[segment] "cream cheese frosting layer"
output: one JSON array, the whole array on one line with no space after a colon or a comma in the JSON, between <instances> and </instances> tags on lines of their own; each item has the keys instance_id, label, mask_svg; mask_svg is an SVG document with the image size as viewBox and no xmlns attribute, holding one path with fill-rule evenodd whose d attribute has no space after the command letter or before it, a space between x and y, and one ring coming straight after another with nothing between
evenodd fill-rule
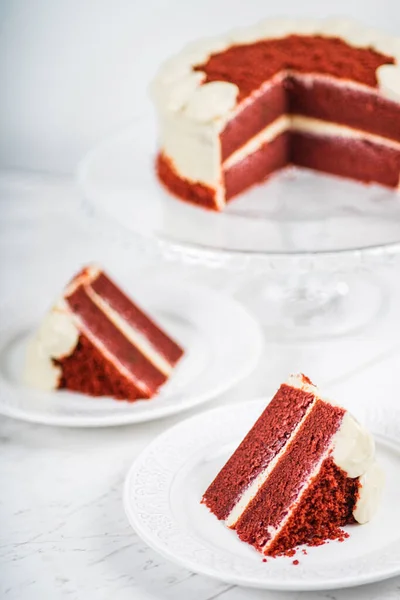
<instances>
[{"instance_id":1,"label":"cream cheese frosting layer","mask_svg":"<svg viewBox=\"0 0 400 600\"><path fill-rule=\"evenodd\" d=\"M167 377L172 373L173 367L157 350L142 333L141 331L126 322L120 315L120 314L110 307L108 303L101 298L91 287L87 287L86 291L88 295L93 302L124 335L132 344L139 348L143 355Z\"/></svg>"},{"instance_id":2,"label":"cream cheese frosting layer","mask_svg":"<svg viewBox=\"0 0 400 600\"><path fill-rule=\"evenodd\" d=\"M360 477L359 496L353 514L356 521L363 523L370 519L377 509L384 482L381 470L375 460L375 448L374 441L370 433L357 422L349 413L345 412L339 429L332 438L330 443L300 490L295 504L278 528L272 532L274 536L282 529L298 505L313 479L317 476L325 460L331 457L336 465L344 471L351 478ZM295 375L290 377L286 385L300 389L308 393L314 394L314 399L301 420L293 431L284 447L243 493L238 500L225 521L226 525L233 528L269 477L273 470L278 467L280 461L289 449L301 427L306 421L318 400L334 405L335 403L320 397L318 388L301 375Z\"/></svg>"},{"instance_id":3,"label":"cream cheese frosting layer","mask_svg":"<svg viewBox=\"0 0 400 600\"><path fill-rule=\"evenodd\" d=\"M359 497L353 515L357 522L361 524L368 522L373 516L378 508L385 482L384 472L376 461L374 461L360 478L360 484Z\"/></svg>"},{"instance_id":4,"label":"cream cheese frosting layer","mask_svg":"<svg viewBox=\"0 0 400 600\"><path fill-rule=\"evenodd\" d=\"M306 133L311 133L322 136L339 137L364 140L381 145L400 150L400 143L376 134L369 133L364 131L343 125L303 116L297 115L291 115L290 129L293 131L302 131Z\"/></svg>"},{"instance_id":5,"label":"cream cheese frosting layer","mask_svg":"<svg viewBox=\"0 0 400 600\"><path fill-rule=\"evenodd\" d=\"M58 387L61 375L61 368L53 363L52 359L71 355L77 345L80 333L78 328L71 318L68 308L63 300L60 300L48 313L44 318L39 329L28 344L23 379L30 386L49 391Z\"/></svg>"},{"instance_id":6,"label":"cream cheese frosting layer","mask_svg":"<svg viewBox=\"0 0 400 600\"><path fill-rule=\"evenodd\" d=\"M396 149L400 151L400 143L381 136L346 126L334 123L300 115L282 115L272 123L251 139L244 145L229 156L223 163L224 172L258 150L266 143L272 142L276 137L286 132L294 131L323 136L363 140Z\"/></svg>"}]
</instances>

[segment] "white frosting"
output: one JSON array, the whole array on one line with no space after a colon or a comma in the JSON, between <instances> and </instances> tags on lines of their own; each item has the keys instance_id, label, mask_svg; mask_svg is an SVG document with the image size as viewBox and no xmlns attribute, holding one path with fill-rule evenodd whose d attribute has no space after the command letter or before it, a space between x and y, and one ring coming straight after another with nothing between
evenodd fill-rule
<instances>
[{"instance_id":1,"label":"white frosting","mask_svg":"<svg viewBox=\"0 0 400 600\"><path fill-rule=\"evenodd\" d=\"M213 54L222 52L231 46L231 42L228 36L216 36L214 37L208 37L190 42L183 48L182 53L183 54L191 56L192 64L200 64L208 59Z\"/></svg>"},{"instance_id":2,"label":"white frosting","mask_svg":"<svg viewBox=\"0 0 400 600\"><path fill-rule=\"evenodd\" d=\"M60 301L45 317L42 322L40 327L33 338L28 343L23 379L29 385L36 388L48 390L55 389L58 385L61 374L61 368L53 364L52 358L59 358L71 355L78 342L79 332L68 310L63 301Z\"/></svg>"},{"instance_id":3,"label":"white frosting","mask_svg":"<svg viewBox=\"0 0 400 600\"><path fill-rule=\"evenodd\" d=\"M207 83L199 87L193 92L184 109L184 115L196 121L205 122L210 122L225 116L236 106L236 100L239 90L237 86L231 83L220 81L216 81Z\"/></svg>"},{"instance_id":4,"label":"white frosting","mask_svg":"<svg viewBox=\"0 0 400 600\"><path fill-rule=\"evenodd\" d=\"M156 80L155 78L150 87L150 92L154 89L157 90L159 86L162 89L167 86L180 79L185 77L193 72L191 63L183 56L179 55L178 57L172 57L170 58L162 64L158 72Z\"/></svg>"},{"instance_id":5,"label":"white frosting","mask_svg":"<svg viewBox=\"0 0 400 600\"><path fill-rule=\"evenodd\" d=\"M363 524L371 520L379 505L385 483L385 474L375 460L360 478L360 486L358 502L353 513L354 517L358 523Z\"/></svg>"},{"instance_id":6,"label":"white frosting","mask_svg":"<svg viewBox=\"0 0 400 600\"><path fill-rule=\"evenodd\" d=\"M168 377L172 374L173 366L157 350L150 342L146 336L139 330L133 327L124 320L119 313L114 310L91 288L87 286L86 291L88 295L95 304L124 335L129 341L139 349L154 366Z\"/></svg>"},{"instance_id":7,"label":"white frosting","mask_svg":"<svg viewBox=\"0 0 400 600\"><path fill-rule=\"evenodd\" d=\"M159 114L160 142L164 152L171 160L175 169L180 175L189 180L207 185L216 189L222 180L222 171L220 157L220 143L218 122L203 123L183 118L178 114L172 113Z\"/></svg>"},{"instance_id":8,"label":"white frosting","mask_svg":"<svg viewBox=\"0 0 400 600\"><path fill-rule=\"evenodd\" d=\"M347 473L348 477L353 478L363 475L370 466L374 460L375 454L375 443L371 434L363 427L346 411L341 426L334 439L332 453L334 463Z\"/></svg>"},{"instance_id":9,"label":"white frosting","mask_svg":"<svg viewBox=\"0 0 400 600\"><path fill-rule=\"evenodd\" d=\"M378 144L393 148L400 149L400 142L374 134L343 125L341 125L312 118L298 115L292 115L290 126L291 130L317 134L317 135L366 140Z\"/></svg>"},{"instance_id":10,"label":"white frosting","mask_svg":"<svg viewBox=\"0 0 400 600\"><path fill-rule=\"evenodd\" d=\"M201 72L188 71L185 75L180 76L172 86L166 86L154 84L152 91L154 101L159 105L160 109L172 112L176 112L185 107L188 101L193 94L201 85L205 78L205 74Z\"/></svg>"},{"instance_id":11,"label":"white frosting","mask_svg":"<svg viewBox=\"0 0 400 600\"><path fill-rule=\"evenodd\" d=\"M254 25L247 27L236 29L228 33L228 36L234 44L249 44L257 42L261 40L270 38L277 39L285 37L292 34L299 22L295 19L283 18L271 18L259 22Z\"/></svg>"},{"instance_id":12,"label":"white frosting","mask_svg":"<svg viewBox=\"0 0 400 600\"><path fill-rule=\"evenodd\" d=\"M353 513L355 519L360 523L364 523L371 518L377 508L383 485L383 475L375 460L375 444L371 434L356 421L349 413L345 412L340 426L329 445L319 459L312 472L305 481L292 508L276 529L269 532L274 536L282 529L297 507L312 481L318 474L324 461L329 457L351 478L360 477L360 488L359 497ZM297 434L318 401L334 405L333 402L321 398L317 387L307 381L302 374L290 376L286 384L297 389L314 394L314 399L290 436L286 444L270 463L255 479L239 498L225 521L227 526L233 528L281 460L294 442ZM271 538L264 549L271 543Z\"/></svg>"},{"instance_id":13,"label":"white frosting","mask_svg":"<svg viewBox=\"0 0 400 600\"><path fill-rule=\"evenodd\" d=\"M377 70L377 77L380 88L388 99L395 101L400 102L400 66L388 65L381 65Z\"/></svg>"},{"instance_id":14,"label":"white frosting","mask_svg":"<svg viewBox=\"0 0 400 600\"><path fill-rule=\"evenodd\" d=\"M386 146L391 148L400 150L400 142L369 133L349 127L312 118L298 115L284 115L279 117L226 159L223 164L223 170L225 171L255 152L266 143L272 141L281 134L287 131L297 131L307 133L312 133L318 135L363 140Z\"/></svg>"}]
</instances>

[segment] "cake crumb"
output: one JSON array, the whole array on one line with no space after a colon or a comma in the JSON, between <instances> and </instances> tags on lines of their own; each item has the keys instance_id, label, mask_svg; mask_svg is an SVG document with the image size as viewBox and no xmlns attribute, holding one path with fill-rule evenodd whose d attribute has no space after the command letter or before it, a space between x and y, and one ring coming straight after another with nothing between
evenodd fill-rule
<instances>
[{"instance_id":1,"label":"cake crumb","mask_svg":"<svg viewBox=\"0 0 400 600\"><path fill-rule=\"evenodd\" d=\"M261 560L265 563L268 561L266 560L268 559L264 558Z\"/></svg>"},{"instance_id":2,"label":"cake crumb","mask_svg":"<svg viewBox=\"0 0 400 600\"><path fill-rule=\"evenodd\" d=\"M296 554L296 550L294 549L289 550L286 554L289 557L291 557L295 555Z\"/></svg>"},{"instance_id":3,"label":"cake crumb","mask_svg":"<svg viewBox=\"0 0 400 600\"><path fill-rule=\"evenodd\" d=\"M302 549L302 551L303 555L307 555L307 550L306 549Z\"/></svg>"},{"instance_id":4,"label":"cake crumb","mask_svg":"<svg viewBox=\"0 0 400 600\"><path fill-rule=\"evenodd\" d=\"M297 560L292 561L292 564L297 566L299 564L299 560L295 559Z\"/></svg>"}]
</instances>

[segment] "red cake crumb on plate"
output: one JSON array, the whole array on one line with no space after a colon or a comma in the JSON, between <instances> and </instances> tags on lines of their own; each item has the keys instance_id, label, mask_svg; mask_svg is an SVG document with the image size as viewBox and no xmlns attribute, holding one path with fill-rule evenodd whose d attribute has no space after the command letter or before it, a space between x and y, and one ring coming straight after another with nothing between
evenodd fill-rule
<instances>
[{"instance_id":1,"label":"red cake crumb on plate","mask_svg":"<svg viewBox=\"0 0 400 600\"><path fill-rule=\"evenodd\" d=\"M302 544L317 546L334 539L342 540L349 535L341 529L347 524L368 522L376 509L383 483L383 475L375 460L375 447L373 438L345 409L320 396L316 387L303 374L290 378L278 391L247 435L203 495L202 503L231 529L235 530L240 539L264 554L270 556L286 555L290 557L295 554L295 548Z\"/></svg>"}]
</instances>

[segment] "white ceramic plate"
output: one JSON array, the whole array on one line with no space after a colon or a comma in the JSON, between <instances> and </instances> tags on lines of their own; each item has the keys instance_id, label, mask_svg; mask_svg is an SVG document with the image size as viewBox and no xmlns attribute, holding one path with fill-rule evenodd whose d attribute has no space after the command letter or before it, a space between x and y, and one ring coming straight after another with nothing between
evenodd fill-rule
<instances>
[{"instance_id":1,"label":"white ceramic plate","mask_svg":"<svg viewBox=\"0 0 400 600\"><path fill-rule=\"evenodd\" d=\"M247 376L256 366L262 352L263 342L262 334L257 324L239 303L226 296L201 286L161 278L148 282L135 283L132 296L164 325L166 329L182 344L186 351L185 355L170 380L160 391L159 395L151 400L132 403L116 401L110 398L95 398L63 391L49 393L36 391L23 386L21 382L21 375L27 338L37 324L41 315L29 314L29 303L22 307L15 306L1 311L0 348L0 413L29 421L62 426L109 426L147 421L176 413L212 399ZM128 292L130 285L124 285Z\"/></svg>"},{"instance_id":2,"label":"white ceramic plate","mask_svg":"<svg viewBox=\"0 0 400 600\"><path fill-rule=\"evenodd\" d=\"M298 550L295 558L280 557L263 562L262 555L240 540L200 503L202 494L266 405L266 399L211 410L186 420L171 428L152 442L133 464L126 479L124 494L124 504L129 521L137 532L149 545L169 559L193 571L239 585L278 590L315 590L355 586L388 578L400 573L400 514L398 509L400 494L400 412L378 410L357 415L376 435L378 457L386 472L387 481L382 504L375 518L366 525L345 527L351 536L343 543L332 541L320 547L307 548L307 556ZM299 565L292 564L297 558Z\"/></svg>"}]
</instances>

